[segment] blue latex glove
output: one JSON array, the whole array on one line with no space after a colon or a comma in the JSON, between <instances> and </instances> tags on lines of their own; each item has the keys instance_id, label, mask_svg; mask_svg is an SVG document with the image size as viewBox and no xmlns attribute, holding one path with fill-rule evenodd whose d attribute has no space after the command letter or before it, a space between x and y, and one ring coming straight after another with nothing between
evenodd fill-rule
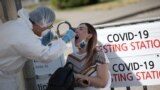
<instances>
[{"instance_id":1,"label":"blue latex glove","mask_svg":"<svg viewBox=\"0 0 160 90\"><path fill-rule=\"evenodd\" d=\"M62 38L62 40L63 40L67 43L70 41L72 41L70 40L74 38L76 34L75 33L72 29L69 29Z\"/></svg>"},{"instance_id":2,"label":"blue latex glove","mask_svg":"<svg viewBox=\"0 0 160 90\"><path fill-rule=\"evenodd\" d=\"M41 40L42 44L46 46L47 45L51 42L54 36L52 32L50 31L48 32L47 33L47 34L43 36Z\"/></svg>"}]
</instances>

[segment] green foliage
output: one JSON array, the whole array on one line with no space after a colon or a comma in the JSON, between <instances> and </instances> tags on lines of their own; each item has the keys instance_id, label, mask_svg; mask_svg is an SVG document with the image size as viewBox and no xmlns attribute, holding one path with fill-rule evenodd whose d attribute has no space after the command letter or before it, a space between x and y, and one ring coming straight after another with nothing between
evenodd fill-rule
<instances>
[{"instance_id":1,"label":"green foliage","mask_svg":"<svg viewBox=\"0 0 160 90\"><path fill-rule=\"evenodd\" d=\"M116 0L98 0L101 2L111 2Z\"/></svg>"},{"instance_id":2,"label":"green foliage","mask_svg":"<svg viewBox=\"0 0 160 90\"><path fill-rule=\"evenodd\" d=\"M60 9L62 9L74 7L82 6L92 4L98 3L100 1L98 0L52 0L52 4L56 7Z\"/></svg>"}]
</instances>

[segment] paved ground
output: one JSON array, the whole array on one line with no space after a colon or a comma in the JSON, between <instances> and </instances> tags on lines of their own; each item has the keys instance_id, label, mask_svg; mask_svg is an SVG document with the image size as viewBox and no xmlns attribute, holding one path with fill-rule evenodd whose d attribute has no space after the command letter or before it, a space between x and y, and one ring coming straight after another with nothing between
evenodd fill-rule
<instances>
[{"instance_id":1,"label":"paved ground","mask_svg":"<svg viewBox=\"0 0 160 90\"><path fill-rule=\"evenodd\" d=\"M106 10L105 12L105 10L101 11L79 11L75 12L77 11L63 12L56 12L57 19L62 20L68 20L73 26L77 26L79 23L84 22L88 22L92 24L97 24L113 22L119 20L117 19L122 19L127 17L132 16L139 13L146 11L152 11L153 9L160 8L160 0L142 0L141 2L137 3L124 7L116 9L110 10L111 11Z\"/></svg>"},{"instance_id":2,"label":"paved ground","mask_svg":"<svg viewBox=\"0 0 160 90\"><path fill-rule=\"evenodd\" d=\"M158 8L160 8L160 0L143 0L138 3L132 4L125 7L123 7L115 9L109 10L93 11L68 11L70 12L66 11L56 11L56 16L57 20L66 20L70 22L74 26L76 26L82 22L88 22L92 24L99 24L106 23L115 22L119 20L126 20L127 17L130 18L130 16L133 16L140 13L147 11L152 11ZM31 5L29 6L38 5L33 2L28 2L24 1L26 2L22 2L22 6L25 7ZM154 11L157 13L159 13L155 15L151 14L149 15L151 16L144 17L140 17L137 19L144 18L153 17L157 17L158 14L160 17L160 12L158 11ZM132 18L135 19L137 18Z\"/></svg>"}]
</instances>

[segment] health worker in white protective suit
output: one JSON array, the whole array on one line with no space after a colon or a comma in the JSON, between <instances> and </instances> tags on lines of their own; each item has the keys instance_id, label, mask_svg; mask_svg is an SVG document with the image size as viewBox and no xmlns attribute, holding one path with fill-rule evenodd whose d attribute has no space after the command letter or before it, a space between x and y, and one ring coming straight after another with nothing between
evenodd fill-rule
<instances>
[{"instance_id":1,"label":"health worker in white protective suit","mask_svg":"<svg viewBox=\"0 0 160 90\"><path fill-rule=\"evenodd\" d=\"M49 62L55 59L56 59L63 54L66 47L66 43L70 41L71 39L75 37L75 33L71 30L67 30L67 31L63 37L58 39L58 40L51 42L50 45L43 45L41 41L37 36L41 36L42 32L50 28L53 23L55 19L55 15L53 11L50 9L46 7L40 7L36 9L29 13L24 10L26 9L22 9L18 11L19 18L15 20L9 21L5 23L0 26L0 90L18 90L17 75L17 74L22 68L27 60L35 60L43 62Z\"/></svg>"}]
</instances>

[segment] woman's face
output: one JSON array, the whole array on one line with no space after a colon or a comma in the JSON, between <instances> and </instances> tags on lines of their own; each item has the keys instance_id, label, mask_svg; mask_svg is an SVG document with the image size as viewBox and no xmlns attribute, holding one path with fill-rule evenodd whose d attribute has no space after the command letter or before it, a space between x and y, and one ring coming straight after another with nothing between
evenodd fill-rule
<instances>
[{"instance_id":1,"label":"woman's face","mask_svg":"<svg viewBox=\"0 0 160 90\"><path fill-rule=\"evenodd\" d=\"M90 34L88 32L88 27L84 24L82 24L78 26L75 32L76 32L75 42L76 46L83 40L87 40L91 38L89 38Z\"/></svg>"}]
</instances>

